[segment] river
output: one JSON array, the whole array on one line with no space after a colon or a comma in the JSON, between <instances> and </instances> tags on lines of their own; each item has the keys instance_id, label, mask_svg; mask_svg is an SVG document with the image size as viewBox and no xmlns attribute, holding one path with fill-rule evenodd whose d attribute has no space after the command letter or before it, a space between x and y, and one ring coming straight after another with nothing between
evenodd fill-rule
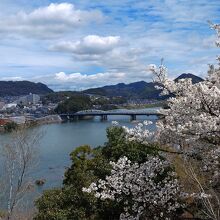
<instances>
[{"instance_id":1,"label":"river","mask_svg":"<svg viewBox=\"0 0 220 220\"><path fill-rule=\"evenodd\" d=\"M49 188L57 187L61 186L65 168L70 165L69 153L77 147L81 145L87 144L93 147L99 146L104 144L107 139L106 136L106 128L112 125L112 121L118 121L120 125L125 125L129 127L134 126L136 122L130 122L130 116L109 116L107 121L100 121L100 117L96 117L90 120L84 120L73 122L64 123L58 124L52 124L39 126L34 128L34 131L42 131L43 135L40 141L39 148L39 156L38 163L32 174L34 180L41 179L45 179L46 182L43 186L37 187L37 192L41 194L42 191ZM137 121L150 120L154 122L149 129L154 130L155 128L155 122L158 118L155 116L137 116ZM1 144L7 142L10 138L10 134L1 134L0 137Z\"/></svg>"}]
</instances>

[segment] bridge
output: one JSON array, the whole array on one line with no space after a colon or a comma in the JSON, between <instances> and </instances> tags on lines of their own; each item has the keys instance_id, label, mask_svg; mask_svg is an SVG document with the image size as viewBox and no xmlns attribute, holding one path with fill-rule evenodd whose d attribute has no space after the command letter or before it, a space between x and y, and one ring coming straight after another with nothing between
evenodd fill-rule
<instances>
[{"instance_id":1,"label":"bridge","mask_svg":"<svg viewBox=\"0 0 220 220\"><path fill-rule=\"evenodd\" d=\"M77 120L84 119L87 117L94 117L99 116L102 121L103 121L107 120L108 116L119 116L123 115L130 116L131 121L136 120L136 117L139 116L153 116L162 117L163 115L156 110L152 111L153 110L130 110L124 109L126 110L113 110L109 111L95 110L87 110L81 111L74 113L72 113L60 114L60 117L64 120Z\"/></svg>"}]
</instances>

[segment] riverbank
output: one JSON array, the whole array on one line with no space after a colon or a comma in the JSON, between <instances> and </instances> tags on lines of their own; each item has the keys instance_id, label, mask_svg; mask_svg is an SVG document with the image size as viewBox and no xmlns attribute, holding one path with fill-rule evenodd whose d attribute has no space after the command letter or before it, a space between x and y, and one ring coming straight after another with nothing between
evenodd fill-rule
<instances>
[{"instance_id":1,"label":"riverbank","mask_svg":"<svg viewBox=\"0 0 220 220\"><path fill-rule=\"evenodd\" d=\"M128 116L118 115L120 116L109 116L107 121L100 121L99 116L89 120L82 120L64 123L55 123L57 118L57 117L50 116L43 119L39 119L39 124L37 125L30 126L29 130L35 133L39 132L43 134L36 149L38 159L37 164L33 169L30 176L31 182L35 185L33 193L30 195L28 207L33 209L34 205L34 200L45 190L62 186L63 176L67 166L68 168L71 164L69 153L70 154L77 146L88 145L92 147L103 146L107 140L106 133L106 129L112 125L112 121L118 121L121 126L133 127L135 123L146 120L150 120L154 122L149 128L153 131L155 127L156 116L138 116L136 121L131 122ZM2 145L10 142L12 135L11 133L0 133L0 138ZM39 186L35 184L35 180L45 180L44 184Z\"/></svg>"},{"instance_id":2,"label":"riverbank","mask_svg":"<svg viewBox=\"0 0 220 220\"><path fill-rule=\"evenodd\" d=\"M60 116L58 115L48 115L43 117L37 118L28 118L30 117L25 118L25 119L23 123L17 123L11 120L6 119L4 119L8 121L4 124L5 125L0 126L0 133L10 132L20 127L26 126L27 127L31 127L43 125L48 124L53 124L62 123L62 120Z\"/></svg>"},{"instance_id":3,"label":"riverbank","mask_svg":"<svg viewBox=\"0 0 220 220\"><path fill-rule=\"evenodd\" d=\"M39 125L50 124L57 123L61 123L62 121L61 117L58 115L49 115L44 117L38 118L35 120L38 126Z\"/></svg>"},{"instance_id":4,"label":"riverbank","mask_svg":"<svg viewBox=\"0 0 220 220\"><path fill-rule=\"evenodd\" d=\"M129 110L135 109L133 110L138 109L142 109L155 108L159 108L157 107L162 108L164 108L166 105L166 101L160 101L162 102L147 104L137 104L133 105L135 104L129 104L122 107Z\"/></svg>"}]
</instances>

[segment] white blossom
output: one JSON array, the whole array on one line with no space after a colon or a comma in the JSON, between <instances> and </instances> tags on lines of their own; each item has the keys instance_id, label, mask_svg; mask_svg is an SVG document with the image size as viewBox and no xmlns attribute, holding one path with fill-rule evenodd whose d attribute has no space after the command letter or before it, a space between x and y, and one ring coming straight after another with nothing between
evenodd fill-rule
<instances>
[{"instance_id":1,"label":"white blossom","mask_svg":"<svg viewBox=\"0 0 220 220\"><path fill-rule=\"evenodd\" d=\"M148 142L150 142L154 135L154 132L150 131L149 131L147 127L153 123L150 121L145 121L142 123L138 123L135 127L131 128L129 128L125 126L123 126L124 130L126 134L126 137L128 141L135 141L141 143L148 144Z\"/></svg>"},{"instance_id":2,"label":"white blossom","mask_svg":"<svg viewBox=\"0 0 220 220\"><path fill-rule=\"evenodd\" d=\"M163 119L158 121L155 136L148 130L146 126L140 124L135 127L130 129L124 128L127 134L127 139L130 141L137 141L143 143L149 143L149 140L156 140L162 144L166 144L176 149L174 150L180 150L184 157L190 156L200 158L200 169L208 179L209 181L212 193L218 202L213 205L219 204L215 212L211 204L206 213L209 213L208 217L212 216L213 219L219 219L220 201L218 188L220 184L220 56L217 56L218 66L210 65L207 78L203 81L195 84L193 84L191 79L182 79L178 81L174 81L167 78L167 69L162 64L158 67L153 64L149 65L148 70L155 74L155 81L160 85L156 87L163 90L161 94L164 95L171 94L172 96L168 100L168 109L163 109L159 111L164 115ZM199 193L195 193L194 197L199 198L203 201L210 203L210 193L205 193L204 189ZM220 47L220 25L216 24L211 27L216 30L218 38L216 42L216 46ZM157 204L156 200L153 204Z\"/></svg>"},{"instance_id":3,"label":"white blossom","mask_svg":"<svg viewBox=\"0 0 220 220\"><path fill-rule=\"evenodd\" d=\"M209 70L207 79L197 84L192 84L192 79L182 79L177 82L167 79L167 70L161 67L155 68L151 71L156 75L156 81L163 85L164 89L162 93L165 94L171 94L176 95L168 100L169 109L162 109L160 112L165 115L165 119L157 123L158 137L163 140L167 140L167 142L172 142L175 144L185 145L190 144L191 146L198 145L198 142L207 142L217 144L214 142L220 143L220 66L217 68L211 65ZM219 32L219 25L215 25L214 28L218 28L218 34Z\"/></svg>"},{"instance_id":4,"label":"white blossom","mask_svg":"<svg viewBox=\"0 0 220 220\"><path fill-rule=\"evenodd\" d=\"M107 176L105 180L99 179L96 183L92 183L88 188L83 188L83 191L89 193L94 193L95 197L99 198L103 200L109 199L117 202L121 202L124 206L124 212L120 214L120 219L127 219L137 220L144 216L154 219L168 219L180 206L178 200L180 192L180 187L175 173L170 168L168 162L157 157L149 156L146 161L147 162L141 164L133 163L126 157L122 157L116 162L109 162L112 166L111 175Z\"/></svg>"},{"instance_id":5,"label":"white blossom","mask_svg":"<svg viewBox=\"0 0 220 220\"><path fill-rule=\"evenodd\" d=\"M210 65L208 76L204 81L194 84L191 79L182 79L176 82L167 78L167 68L162 64L158 67L153 64L149 65L148 70L152 71L156 76L155 81L159 83L158 89L163 88L162 94L171 94L172 96L168 101L168 109L159 110L165 117L156 123L156 133L150 132L147 128L150 122L145 122L137 124L134 128L123 127L128 141L135 141L146 144L153 140L163 143L175 148L183 153L184 159L188 156L199 155L201 164L200 171L211 174L210 184L212 188L206 191L207 187L203 187L194 172L193 177L198 183L200 191L190 194L180 192L180 187L175 173L168 169L170 166L168 162L157 157L149 156L146 160L146 162L141 164L133 163L126 157L122 157L116 162L111 162L112 167L111 174L103 180L99 179L96 183L92 183L88 188L83 188L83 192L92 193L98 198L104 200L109 199L123 204L124 212L120 214L120 219L127 220L137 220L143 217L150 219L170 219L170 217L180 206L178 198L192 198L199 199L205 204L204 209L208 217L214 219L219 219L220 208L215 206L218 203L211 204L212 199L216 197L219 203L219 192L215 191L215 186L219 187L220 167L220 57L217 57L219 63L217 67ZM215 44L220 48L220 25L211 25L216 30L218 38ZM159 178L165 173L167 174L163 178Z\"/></svg>"}]
</instances>

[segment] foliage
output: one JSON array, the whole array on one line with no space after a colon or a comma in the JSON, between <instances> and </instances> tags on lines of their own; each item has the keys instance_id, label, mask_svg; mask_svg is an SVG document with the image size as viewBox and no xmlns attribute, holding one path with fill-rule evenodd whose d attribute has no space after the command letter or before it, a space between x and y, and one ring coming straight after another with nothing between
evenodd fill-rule
<instances>
[{"instance_id":1,"label":"foliage","mask_svg":"<svg viewBox=\"0 0 220 220\"><path fill-rule=\"evenodd\" d=\"M47 94L41 97L42 103L45 104L54 103L58 103L67 99L71 97L72 96L76 95L81 94L80 92L68 91L59 91L61 92L56 92Z\"/></svg>"},{"instance_id":2,"label":"foliage","mask_svg":"<svg viewBox=\"0 0 220 220\"><path fill-rule=\"evenodd\" d=\"M11 132L17 129L18 128L18 124L14 122L9 122L5 124L4 127L5 132Z\"/></svg>"},{"instance_id":3,"label":"foliage","mask_svg":"<svg viewBox=\"0 0 220 220\"><path fill-rule=\"evenodd\" d=\"M168 162L159 158L159 157L148 156L146 159L147 161L141 164L135 163L132 164L130 160L126 157L122 157L116 162L110 162L112 166L111 174L105 178L105 180L100 179L96 182L91 183L88 188L83 188L83 191L89 193L94 193L95 197L104 200L108 199L123 205L124 210L120 215L120 219L125 220L123 219L137 220L141 218L150 219L169 219L175 215L176 215L176 210L181 207L180 203L178 201L180 194L180 189L176 175L170 168L170 166Z\"/></svg>"},{"instance_id":4,"label":"foliage","mask_svg":"<svg viewBox=\"0 0 220 220\"><path fill-rule=\"evenodd\" d=\"M146 160L147 155L157 155L158 153L157 147L156 144L149 144L147 148L145 144L134 141L132 142L127 141L126 136L126 134L124 128L119 126L112 126L107 129L107 135L108 141L105 145L102 150L102 154L111 161L117 161L122 155L127 157L130 159L129 160L141 163L145 162Z\"/></svg>"},{"instance_id":5,"label":"foliage","mask_svg":"<svg viewBox=\"0 0 220 220\"><path fill-rule=\"evenodd\" d=\"M5 211L0 210L0 218L6 218L7 214Z\"/></svg>"},{"instance_id":6,"label":"foliage","mask_svg":"<svg viewBox=\"0 0 220 220\"><path fill-rule=\"evenodd\" d=\"M96 107L97 108L101 110L107 111L108 110L117 109L118 107L118 105L126 103L128 101L125 98L121 97L116 97L118 96L108 98L106 97L98 97L94 96L96 97L91 97L92 102Z\"/></svg>"},{"instance_id":7,"label":"foliage","mask_svg":"<svg viewBox=\"0 0 220 220\"><path fill-rule=\"evenodd\" d=\"M161 113L166 117L157 123L157 140L164 144L168 144L182 152L185 165L185 171L192 182L197 188L192 197L201 205L198 208L198 212L200 212L206 217L216 220L220 218L220 171L219 173L220 167L220 57L218 57L218 66L210 65L207 79L199 83L193 84L191 79L183 79L176 81L169 80L167 77L167 69L162 65L158 67L154 65L150 65L150 69L156 76L156 81L161 83L163 86L163 94L172 94L176 95L168 100L168 104L169 108L161 110ZM216 30L218 38L216 42L216 46L220 47L220 25L215 25L211 24L212 28ZM203 180L201 182L201 175Z\"/></svg>"},{"instance_id":8,"label":"foliage","mask_svg":"<svg viewBox=\"0 0 220 220\"><path fill-rule=\"evenodd\" d=\"M133 142L127 142L125 136L124 129L118 126L111 126L107 131L108 142L102 147L98 147L93 149L87 145L76 148L70 155L72 162L71 167L67 169L63 183L63 187L60 189L46 191L41 198L37 200L36 205L39 211L34 220L55 219L101 219L119 219L120 214L123 212L124 208L123 204L108 200L103 201L91 195L82 192L82 187L88 187L91 183L96 181L99 179L103 179L111 173L111 168L110 161L117 161L122 155L126 155L133 162L141 163L145 162L148 155L157 155L157 151L153 148L146 148L146 146L142 144Z\"/></svg>"},{"instance_id":9,"label":"foliage","mask_svg":"<svg viewBox=\"0 0 220 220\"><path fill-rule=\"evenodd\" d=\"M126 101L124 98L116 97L107 98L101 97L92 97L90 98L89 96L82 93L74 92L57 92L59 93L55 93L44 96L43 101L45 103L52 102L56 102L54 103L60 102L55 110L58 113L73 113L81 110L85 110L90 109L94 107L99 109L102 110L110 110L115 109L118 107L115 105L123 103Z\"/></svg>"},{"instance_id":10,"label":"foliage","mask_svg":"<svg viewBox=\"0 0 220 220\"><path fill-rule=\"evenodd\" d=\"M79 95L77 94L72 96L60 103L59 104L55 110L56 112L60 114L61 113L74 113L79 111L82 110L90 109L92 107L92 103L89 97L85 95Z\"/></svg>"},{"instance_id":11,"label":"foliage","mask_svg":"<svg viewBox=\"0 0 220 220\"><path fill-rule=\"evenodd\" d=\"M161 147L156 149L163 153L174 165L179 166L176 162L177 156L181 157L183 170L193 188L187 191L188 186L184 184L184 191L180 196L187 201L190 209L196 206L196 210L193 210L193 214L199 217L205 217L216 220L220 219L220 171L220 98L220 67L210 66L207 79L194 84L190 78L183 77L183 79L175 80L169 80L167 77L167 68L162 64L158 67L153 64L148 67L156 76L157 89L162 90L162 95L172 95L168 100L168 108L160 111L165 117L157 122L157 129L154 135L146 128L147 122L141 123L133 128L128 128L124 127L126 134L126 139L131 142L138 142L145 145L149 149L151 141L159 143ZM112 175L106 177L106 180L100 180L91 184L90 187L84 190L90 193L94 192L96 197L100 196L104 199L108 198L117 201L113 194L121 196L126 188L126 187L121 188L117 186L118 182L118 177L121 182L120 184L131 184L135 182L136 178L140 181L138 177L131 178L129 174L130 180L126 176L130 171L130 165L121 173L117 174L114 167ZM129 215L135 213L135 218L139 219L140 210L138 205L131 209L132 212L125 215L126 219L130 219ZM220 46L220 24L211 26L217 31L218 37L217 46ZM182 185L187 182L182 177L185 175L180 175ZM117 167L121 166L119 158ZM140 192L145 193L143 188ZM140 201L144 201L143 197ZM218 60L220 63L220 56Z\"/></svg>"},{"instance_id":12,"label":"foliage","mask_svg":"<svg viewBox=\"0 0 220 220\"><path fill-rule=\"evenodd\" d=\"M161 108L165 108L167 107L166 102L166 100L160 101L156 100L158 101L155 100L155 102L147 104L131 104L123 105L124 108L133 110L134 109L152 108L156 108L160 107Z\"/></svg>"},{"instance_id":13,"label":"foliage","mask_svg":"<svg viewBox=\"0 0 220 220\"><path fill-rule=\"evenodd\" d=\"M88 146L80 146L74 150L71 154L72 166L66 171L65 176L63 183L64 185L62 189L57 189L59 190L59 194L52 191L47 191L36 203L39 212L35 219L39 220L48 219L61 219L101 219L103 215L107 216L110 214L107 212L113 212L108 208L109 204L101 203L96 199L92 196L88 195L82 193L82 187L87 187L90 183L98 178L102 178L109 173L109 166L107 160L102 156L100 148L92 149ZM56 194L60 196L58 199L54 198Z\"/></svg>"}]
</instances>

